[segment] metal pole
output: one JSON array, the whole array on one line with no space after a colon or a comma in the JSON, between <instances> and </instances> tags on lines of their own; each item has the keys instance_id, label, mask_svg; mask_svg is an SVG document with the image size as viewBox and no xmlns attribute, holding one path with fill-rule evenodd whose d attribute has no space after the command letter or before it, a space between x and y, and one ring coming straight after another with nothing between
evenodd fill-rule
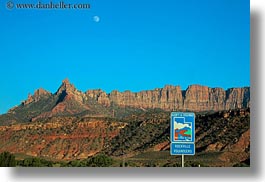
<instances>
[{"instance_id":1,"label":"metal pole","mask_svg":"<svg viewBox=\"0 0 265 182\"><path fill-rule=\"evenodd\" d=\"M123 150L122 148L123 155L123 159L122 166L125 167L125 162L124 151L124 147L125 139L123 139Z\"/></svg>"},{"instance_id":2,"label":"metal pole","mask_svg":"<svg viewBox=\"0 0 265 182\"><path fill-rule=\"evenodd\" d=\"M125 167L125 159L123 154L123 165L121 166Z\"/></svg>"},{"instance_id":3,"label":"metal pole","mask_svg":"<svg viewBox=\"0 0 265 182\"><path fill-rule=\"evenodd\" d=\"M182 166L184 169L184 155L182 155Z\"/></svg>"}]
</instances>

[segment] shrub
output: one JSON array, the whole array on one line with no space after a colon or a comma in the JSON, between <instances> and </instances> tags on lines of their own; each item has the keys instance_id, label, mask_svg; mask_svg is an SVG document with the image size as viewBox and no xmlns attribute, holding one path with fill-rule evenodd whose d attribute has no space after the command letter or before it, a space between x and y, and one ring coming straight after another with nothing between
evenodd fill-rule
<instances>
[{"instance_id":1,"label":"shrub","mask_svg":"<svg viewBox=\"0 0 265 182\"><path fill-rule=\"evenodd\" d=\"M16 162L15 157L14 155L8 152L4 152L0 154L0 167L14 167L16 166Z\"/></svg>"},{"instance_id":2,"label":"shrub","mask_svg":"<svg viewBox=\"0 0 265 182\"><path fill-rule=\"evenodd\" d=\"M92 167L107 167L111 166L114 162L113 159L105 155L101 154L99 155L98 155L89 159L87 163L87 166Z\"/></svg>"}]
</instances>

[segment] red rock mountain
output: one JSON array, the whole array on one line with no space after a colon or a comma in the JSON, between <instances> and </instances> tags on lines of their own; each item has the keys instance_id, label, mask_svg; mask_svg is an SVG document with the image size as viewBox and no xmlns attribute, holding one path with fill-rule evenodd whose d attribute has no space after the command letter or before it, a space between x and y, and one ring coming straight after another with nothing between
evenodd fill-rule
<instances>
[{"instance_id":1,"label":"red rock mountain","mask_svg":"<svg viewBox=\"0 0 265 182\"><path fill-rule=\"evenodd\" d=\"M43 157L53 160L62 160L85 159L98 153L104 153L109 156L120 157L130 157L147 152L165 152L167 161L169 154L169 129L170 111L219 111L206 113L196 113L196 149L197 157L211 166L231 166L249 160L250 156L250 87L224 89L220 88L210 88L206 86L192 85L185 90L181 90L180 86L167 86L160 88L133 93L129 91L122 92L114 91L107 93L99 89L83 92L78 90L66 78L55 93L51 93L42 89L37 90L18 106L10 109L8 113L0 115L0 153L6 151L21 155ZM204 158L206 153L209 158ZM215 161L209 163L206 161Z\"/></svg>"},{"instance_id":2,"label":"red rock mountain","mask_svg":"<svg viewBox=\"0 0 265 182\"><path fill-rule=\"evenodd\" d=\"M77 102L85 108L89 109L89 106L83 105L88 98L94 99L97 103L105 106L109 106L114 103L122 107L127 107L127 106L139 108L158 108L169 111L174 110L208 111L213 110L213 111L235 109L242 108L246 108L250 106L250 87L236 88L231 88L227 90L220 88L210 88L206 86L196 85L191 85L185 90L181 90L181 86L175 86L167 85L163 88L157 88L153 90L148 90L134 93L130 91L120 92L115 90L108 94L100 89L94 90L89 90L84 93L76 89L74 85L70 83L68 79L65 79L55 94L55 95L60 96L60 100L54 110L59 109L62 102L68 100L72 100ZM29 95L28 99L22 102L23 106L34 102L38 102L43 97L51 96L52 94L42 89L38 89L33 96Z\"/></svg>"},{"instance_id":3,"label":"red rock mountain","mask_svg":"<svg viewBox=\"0 0 265 182\"><path fill-rule=\"evenodd\" d=\"M116 117L121 118L127 114L137 110L156 109L161 109L167 111L192 111L196 112L203 111L216 111L225 110L246 108L250 107L250 87L236 88L231 88L227 90L220 88L210 88L206 86L196 85L191 85L185 90L181 90L180 86L175 86L167 85L163 88L157 88L153 90L140 91L135 93L130 91L120 92L115 90L110 93L107 93L100 89L90 90L83 92L76 89L74 85L70 83L68 79L64 79L57 92L53 94L43 89L38 89L33 95L29 95L27 100L23 101L20 106L10 109L8 113L5 115L0 116L0 124L3 125L18 122L34 121L45 118L57 116L74 116L78 115L84 117L84 116L105 117Z\"/></svg>"},{"instance_id":4,"label":"red rock mountain","mask_svg":"<svg viewBox=\"0 0 265 182\"><path fill-rule=\"evenodd\" d=\"M98 103L109 107L112 102L122 107L131 106L129 107L144 108L146 109L151 108L158 108L169 111L174 110L206 111L214 110L213 111L234 109L241 108L245 108L249 107L250 103L250 87L238 88L233 88L226 90L219 88L210 88L206 86L197 85L193 85L189 86L186 90L181 90L180 86L175 86L167 85L163 88L159 88L152 90L143 91L135 93L129 91L121 92L117 91L113 91L109 94L101 90L88 90L86 93L87 96L95 99Z\"/></svg>"}]
</instances>

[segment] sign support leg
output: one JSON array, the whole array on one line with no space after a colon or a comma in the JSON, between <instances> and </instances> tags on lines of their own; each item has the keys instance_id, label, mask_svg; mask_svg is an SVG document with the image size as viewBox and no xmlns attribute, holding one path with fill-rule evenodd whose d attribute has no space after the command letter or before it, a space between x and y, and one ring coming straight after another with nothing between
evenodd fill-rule
<instances>
[{"instance_id":1,"label":"sign support leg","mask_svg":"<svg viewBox=\"0 0 265 182\"><path fill-rule=\"evenodd\" d=\"M182 166L184 169L184 155L182 155Z\"/></svg>"}]
</instances>

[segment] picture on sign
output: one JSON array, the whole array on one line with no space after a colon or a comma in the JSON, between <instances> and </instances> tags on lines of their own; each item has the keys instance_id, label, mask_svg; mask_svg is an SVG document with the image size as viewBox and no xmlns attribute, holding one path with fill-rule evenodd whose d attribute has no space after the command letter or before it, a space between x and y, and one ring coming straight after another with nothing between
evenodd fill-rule
<instances>
[{"instance_id":1,"label":"picture on sign","mask_svg":"<svg viewBox=\"0 0 265 182\"><path fill-rule=\"evenodd\" d=\"M194 142L194 127L195 117L194 113L179 113L175 112L177 113L172 113L171 124L171 130L172 134L171 138L171 142Z\"/></svg>"},{"instance_id":2,"label":"picture on sign","mask_svg":"<svg viewBox=\"0 0 265 182\"><path fill-rule=\"evenodd\" d=\"M185 123L185 118L179 117L180 118L175 118L174 125L174 140L178 140L183 141L181 140L187 141L191 141L191 123Z\"/></svg>"}]
</instances>

